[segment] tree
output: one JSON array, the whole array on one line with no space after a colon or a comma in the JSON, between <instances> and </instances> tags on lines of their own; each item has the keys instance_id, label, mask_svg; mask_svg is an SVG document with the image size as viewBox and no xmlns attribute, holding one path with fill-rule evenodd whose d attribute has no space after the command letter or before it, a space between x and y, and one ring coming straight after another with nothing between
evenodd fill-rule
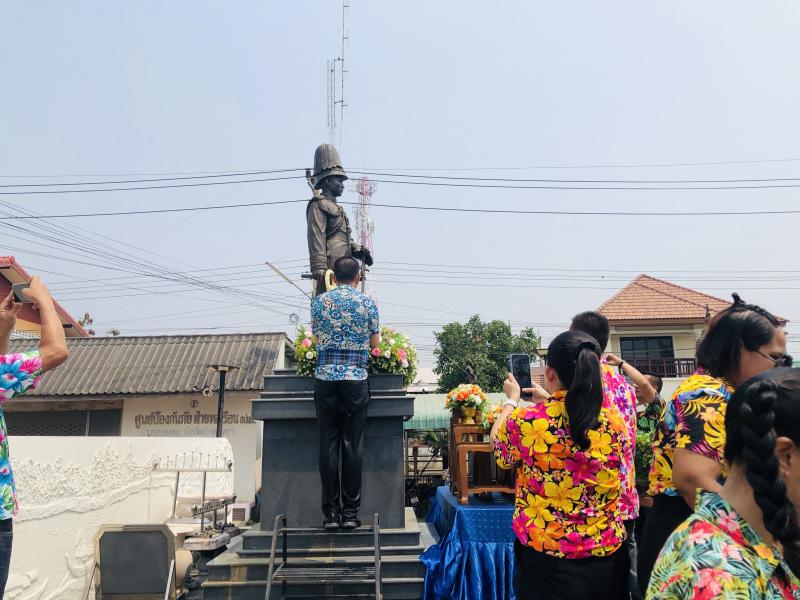
<instances>
[{"instance_id":1,"label":"tree","mask_svg":"<svg viewBox=\"0 0 800 600\"><path fill-rule=\"evenodd\" d=\"M434 371L439 377L439 392L446 392L467 380L468 364L475 373L476 382L484 391L491 392L502 391L502 384L508 372L508 356L512 353L526 353L534 356L540 345L540 338L532 328L525 328L515 335L512 331L509 324L498 320L483 322L477 314L464 323L454 322L445 325L441 331L434 333L437 342L433 352L436 363Z\"/></svg>"},{"instance_id":2,"label":"tree","mask_svg":"<svg viewBox=\"0 0 800 600\"><path fill-rule=\"evenodd\" d=\"M90 328L94 321L90 314L87 312L78 322L81 326L85 328L89 336L95 336L95 331Z\"/></svg>"}]
</instances>

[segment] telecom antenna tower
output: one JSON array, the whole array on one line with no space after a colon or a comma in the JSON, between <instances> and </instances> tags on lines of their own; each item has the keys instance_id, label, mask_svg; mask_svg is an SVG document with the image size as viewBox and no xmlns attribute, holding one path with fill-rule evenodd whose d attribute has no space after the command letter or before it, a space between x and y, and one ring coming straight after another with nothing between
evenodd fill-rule
<instances>
[{"instance_id":1,"label":"telecom antenna tower","mask_svg":"<svg viewBox=\"0 0 800 600\"><path fill-rule=\"evenodd\" d=\"M355 214L355 230L357 243L374 253L373 236L374 238L374 222L371 216L371 204L372 198L377 186L366 175L356 180L354 190L358 195L359 199ZM363 291L374 298L374 286L366 280L362 283Z\"/></svg>"}]
</instances>

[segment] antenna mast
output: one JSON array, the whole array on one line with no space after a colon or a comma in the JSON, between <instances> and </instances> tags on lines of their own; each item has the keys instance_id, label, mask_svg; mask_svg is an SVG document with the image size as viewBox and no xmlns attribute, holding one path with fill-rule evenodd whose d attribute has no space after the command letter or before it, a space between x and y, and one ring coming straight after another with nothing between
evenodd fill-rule
<instances>
[{"instance_id":1,"label":"antenna mast","mask_svg":"<svg viewBox=\"0 0 800 600\"><path fill-rule=\"evenodd\" d=\"M375 183L369 180L366 175L356 180L354 188L359 197L355 215L355 230L358 244L373 251L374 222L371 216L371 205L372 197L377 187ZM370 290L364 292L373 295L375 289L369 284L364 285Z\"/></svg>"},{"instance_id":2,"label":"antenna mast","mask_svg":"<svg viewBox=\"0 0 800 600\"><path fill-rule=\"evenodd\" d=\"M339 136L339 144L341 147L341 128L347 105L345 93L345 87L348 71L345 61L345 52L349 36L346 26L346 19L350 6L347 0L342 3L342 28L340 57L328 60L327 73L327 94L328 98L327 115L330 143L336 144L337 132Z\"/></svg>"}]
</instances>

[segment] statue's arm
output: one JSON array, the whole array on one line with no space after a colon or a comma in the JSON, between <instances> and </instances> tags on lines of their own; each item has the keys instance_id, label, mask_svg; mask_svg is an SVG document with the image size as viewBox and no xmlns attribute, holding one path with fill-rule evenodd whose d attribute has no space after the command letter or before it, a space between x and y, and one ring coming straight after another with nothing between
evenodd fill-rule
<instances>
[{"instance_id":1,"label":"statue's arm","mask_svg":"<svg viewBox=\"0 0 800 600\"><path fill-rule=\"evenodd\" d=\"M327 268L327 254L326 235L327 217L320 208L318 202L312 201L307 210L307 234L310 262L310 266L312 273L324 272Z\"/></svg>"}]
</instances>

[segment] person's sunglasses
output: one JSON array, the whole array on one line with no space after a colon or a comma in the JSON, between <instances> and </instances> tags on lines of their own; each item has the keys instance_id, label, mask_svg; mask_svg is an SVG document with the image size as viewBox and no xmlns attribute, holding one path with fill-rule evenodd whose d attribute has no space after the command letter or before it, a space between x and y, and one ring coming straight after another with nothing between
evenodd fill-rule
<instances>
[{"instance_id":1,"label":"person's sunglasses","mask_svg":"<svg viewBox=\"0 0 800 600\"><path fill-rule=\"evenodd\" d=\"M757 350L756 352L773 363L775 367L791 367L793 363L793 359L790 355L786 354L782 355L778 358L773 357L762 352Z\"/></svg>"}]
</instances>

